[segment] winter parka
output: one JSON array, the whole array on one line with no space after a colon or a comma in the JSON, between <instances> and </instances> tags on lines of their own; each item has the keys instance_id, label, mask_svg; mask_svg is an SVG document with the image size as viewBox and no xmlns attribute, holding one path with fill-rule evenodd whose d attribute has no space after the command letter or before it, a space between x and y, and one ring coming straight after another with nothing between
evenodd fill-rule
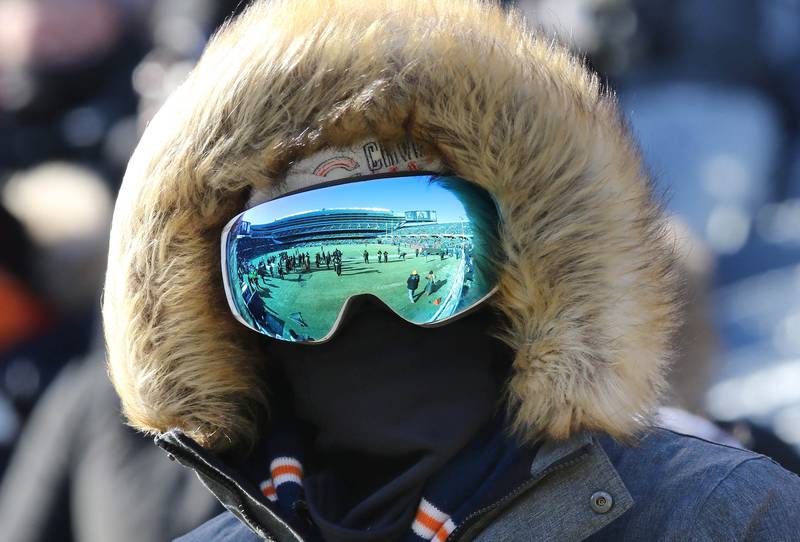
<instances>
[{"instance_id":1,"label":"winter parka","mask_svg":"<svg viewBox=\"0 0 800 542\"><path fill-rule=\"evenodd\" d=\"M264 338L240 325L228 311L220 270L219 236L223 227L256 194L280 195L288 168L317 152L374 140L385 148L410 139L451 173L482 186L495 197L502 220L498 291L489 301L504 317L503 337L515 354L504 397L510 432L537 451L520 472L520 483L453 540L790 540L800 532L798 480L764 458L652 428L650 422L662 391L678 306L677 275L662 213L653 198L637 152L611 95L569 51L530 31L516 14L477 0L259 0L214 37L196 68L149 125L129 165L115 210L103 307L110 373L131 424L152 434L173 457L194 468L242 524L221 517L210 529L240 529L266 539L297 540L292 528L273 512L256 488L221 459L226 454L244 454L269 426Z\"/></svg>"}]
</instances>

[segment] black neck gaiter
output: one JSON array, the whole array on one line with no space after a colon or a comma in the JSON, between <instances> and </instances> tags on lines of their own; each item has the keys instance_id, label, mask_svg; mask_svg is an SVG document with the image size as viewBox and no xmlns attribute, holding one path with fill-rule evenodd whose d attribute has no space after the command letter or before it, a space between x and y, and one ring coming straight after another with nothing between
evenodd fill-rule
<instances>
[{"instance_id":1,"label":"black neck gaiter","mask_svg":"<svg viewBox=\"0 0 800 542\"><path fill-rule=\"evenodd\" d=\"M403 537L410 529L425 482L475 436L479 429L495 418L504 371L508 364L508 351L489 335L494 327L494 316L488 308L439 328L427 329L408 324L378 304L367 302L341 327L333 341L315 346L270 342L270 355L281 365L292 393L293 416L313 429L304 486L311 516L327 541L338 542L392 541Z\"/></svg>"}]
</instances>

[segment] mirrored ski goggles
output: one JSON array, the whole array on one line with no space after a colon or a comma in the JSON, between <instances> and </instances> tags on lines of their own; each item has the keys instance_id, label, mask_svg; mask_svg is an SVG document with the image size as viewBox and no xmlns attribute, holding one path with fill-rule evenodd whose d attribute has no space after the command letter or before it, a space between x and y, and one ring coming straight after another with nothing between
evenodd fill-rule
<instances>
[{"instance_id":1,"label":"mirrored ski goggles","mask_svg":"<svg viewBox=\"0 0 800 542\"><path fill-rule=\"evenodd\" d=\"M319 186L262 203L237 215L225 227L220 241L225 292L233 314L243 324L274 339L316 344L331 339L345 313L350 300L361 295L373 295L408 322L423 326L437 326L459 316L485 301L495 291L499 217L497 207L489 193L472 183L456 177L423 174L362 178L338 184Z\"/></svg>"}]
</instances>

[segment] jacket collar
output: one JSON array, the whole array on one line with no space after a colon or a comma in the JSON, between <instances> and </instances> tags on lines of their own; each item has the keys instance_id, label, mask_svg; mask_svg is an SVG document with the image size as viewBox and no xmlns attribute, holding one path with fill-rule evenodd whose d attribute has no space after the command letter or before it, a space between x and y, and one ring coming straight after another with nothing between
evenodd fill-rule
<instances>
[{"instance_id":1,"label":"jacket collar","mask_svg":"<svg viewBox=\"0 0 800 542\"><path fill-rule=\"evenodd\" d=\"M634 502L623 481L595 436L588 432L582 432L565 441L545 441L539 448L530 464L529 477L518 481L515 487L479 511L469 525L456 534L459 542L470 540L485 542L493 540L520 541L529 540L531 527L535 526L538 537L545 540L556 539L583 540L624 514ZM309 540L305 525L288 522L280 517L252 482L179 431L175 430L160 435L154 440L171 458L194 470L221 503L255 533L266 539L281 542L305 542Z\"/></svg>"},{"instance_id":2,"label":"jacket collar","mask_svg":"<svg viewBox=\"0 0 800 542\"><path fill-rule=\"evenodd\" d=\"M547 473L550 469L564 461L574 457L579 457L585 450L593 445L593 439L591 433L583 431L577 434L571 438L565 441L546 441L542 444L533 460L530 471L533 478L540 478Z\"/></svg>"},{"instance_id":3,"label":"jacket collar","mask_svg":"<svg viewBox=\"0 0 800 542\"><path fill-rule=\"evenodd\" d=\"M531 466L529 483L519 496L507 503L494 515L488 514L458 541L484 542L498 540L521 542L530 539L532 527L536 532L536 540L584 540L621 516L634 505L634 501L616 469L595 435L584 431L565 441L548 441L542 444Z\"/></svg>"},{"instance_id":4,"label":"jacket collar","mask_svg":"<svg viewBox=\"0 0 800 542\"><path fill-rule=\"evenodd\" d=\"M202 447L180 431L174 430L158 435L154 442L166 452L171 460L176 460L184 466L193 469L206 487L211 491L224 507L236 516L253 532L266 540L281 542L308 542L316 539L304 536L305 526L282 518L253 483L236 470Z\"/></svg>"}]
</instances>

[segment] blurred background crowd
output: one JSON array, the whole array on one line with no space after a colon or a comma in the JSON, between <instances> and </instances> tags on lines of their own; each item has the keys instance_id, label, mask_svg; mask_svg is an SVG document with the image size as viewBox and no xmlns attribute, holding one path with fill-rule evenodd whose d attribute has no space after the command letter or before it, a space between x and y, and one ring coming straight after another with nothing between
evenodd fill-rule
<instances>
[{"instance_id":1,"label":"blurred background crowd","mask_svg":"<svg viewBox=\"0 0 800 542\"><path fill-rule=\"evenodd\" d=\"M105 374L98 311L105 260L105 245L115 194L128 159L144 126L169 92L183 80L216 27L247 3L243 0L0 0L0 505L0 540L170 540L220 511L196 480L122 423L119 406ZM800 0L517 0L531 22L577 50L617 95L660 196L671 213L677 250L684 265L687 299L669 406L662 413L664 422L772 455L790 469L800 473L800 107Z\"/></svg>"}]
</instances>

